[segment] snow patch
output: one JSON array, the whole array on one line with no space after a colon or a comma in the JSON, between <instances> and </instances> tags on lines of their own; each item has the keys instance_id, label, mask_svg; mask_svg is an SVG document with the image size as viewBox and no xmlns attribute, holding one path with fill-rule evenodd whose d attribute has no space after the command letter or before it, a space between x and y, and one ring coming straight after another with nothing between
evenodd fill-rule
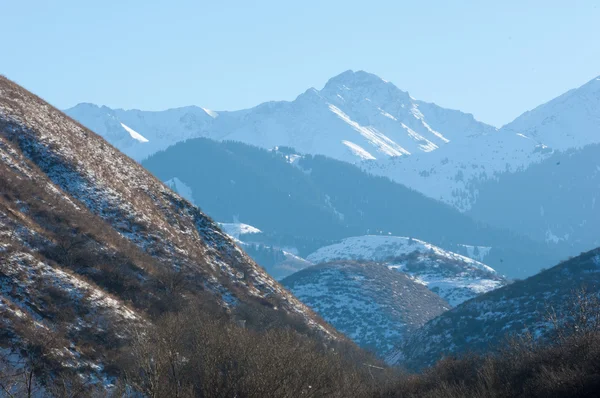
<instances>
[{"instance_id":1,"label":"snow patch","mask_svg":"<svg viewBox=\"0 0 600 398\"><path fill-rule=\"evenodd\" d=\"M123 128L129 133L132 138L142 143L146 143L150 141L137 132L126 125L122 123L120 123Z\"/></svg>"},{"instance_id":2,"label":"snow patch","mask_svg":"<svg viewBox=\"0 0 600 398\"><path fill-rule=\"evenodd\" d=\"M353 153L354 154L364 160L375 160L376 158L363 148L360 146L352 142L344 140L342 140L342 143L348 147Z\"/></svg>"},{"instance_id":3,"label":"snow patch","mask_svg":"<svg viewBox=\"0 0 600 398\"><path fill-rule=\"evenodd\" d=\"M331 104L329 104L330 111L337 115L342 120L349 125L356 131L358 132L380 151L389 156L395 156L410 155L410 152L405 149L383 134L376 129L371 127L365 127L354 121L346 114L342 110Z\"/></svg>"},{"instance_id":4,"label":"snow patch","mask_svg":"<svg viewBox=\"0 0 600 398\"><path fill-rule=\"evenodd\" d=\"M205 108L200 108L211 117L213 118L213 119L218 117L220 115L216 112Z\"/></svg>"},{"instance_id":5,"label":"snow patch","mask_svg":"<svg viewBox=\"0 0 600 398\"><path fill-rule=\"evenodd\" d=\"M248 234L261 233L262 231L257 228L247 224L241 223L218 223L223 232L233 238L239 240L240 235L244 234Z\"/></svg>"}]
</instances>

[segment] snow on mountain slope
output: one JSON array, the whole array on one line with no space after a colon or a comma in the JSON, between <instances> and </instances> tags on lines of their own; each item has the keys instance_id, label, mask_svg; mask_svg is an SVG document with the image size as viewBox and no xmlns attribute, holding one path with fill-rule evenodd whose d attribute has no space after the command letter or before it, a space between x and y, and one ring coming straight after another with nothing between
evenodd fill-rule
<instances>
[{"instance_id":1,"label":"snow on mountain slope","mask_svg":"<svg viewBox=\"0 0 600 398\"><path fill-rule=\"evenodd\" d=\"M142 159L177 142L193 137L219 116L215 112L198 107L192 106L156 112L134 110L112 109L87 103L82 103L64 111L67 114L104 138L121 151L137 160Z\"/></svg>"},{"instance_id":2,"label":"snow on mountain slope","mask_svg":"<svg viewBox=\"0 0 600 398\"><path fill-rule=\"evenodd\" d=\"M545 317L551 309L561 318L568 309L569 299L575 291L583 287L589 292L598 292L600 288L600 249L595 249L558 265L522 281L518 281L468 301L430 321L399 346L388 358L388 362L415 369L431 365L444 356L467 352L488 351L504 341L511 334L521 334L527 331L536 338L542 338L551 331L552 326Z\"/></svg>"},{"instance_id":3,"label":"snow on mountain slope","mask_svg":"<svg viewBox=\"0 0 600 398\"><path fill-rule=\"evenodd\" d=\"M501 172L513 172L527 167L533 163L542 161L552 153L551 149L525 136L503 130L483 134L461 137L446 144L443 149L429 154L401 158L395 157L360 164L363 169L373 174L387 177L416 190L430 197L447 203L462 211L468 210L477 199L477 184L493 178Z\"/></svg>"},{"instance_id":4,"label":"snow on mountain slope","mask_svg":"<svg viewBox=\"0 0 600 398\"><path fill-rule=\"evenodd\" d=\"M235 239L239 239L241 234L247 234L262 233L259 229L250 225L242 223L219 223L220 228L228 235Z\"/></svg>"},{"instance_id":5,"label":"snow on mountain slope","mask_svg":"<svg viewBox=\"0 0 600 398\"><path fill-rule=\"evenodd\" d=\"M333 158L354 163L367 159L379 159L435 151L459 135L479 134L495 129L482 123L477 122L469 115L454 111L448 111L431 104L423 103L414 99L391 83L363 71L346 71L328 81L322 90L310 89L291 102L269 102L248 110L230 113L228 117L237 119L236 123L229 123L230 132L221 138L240 141L267 148L272 148L279 145L292 147L301 153L326 155ZM215 124L215 131L220 128Z\"/></svg>"},{"instance_id":6,"label":"snow on mountain slope","mask_svg":"<svg viewBox=\"0 0 600 398\"><path fill-rule=\"evenodd\" d=\"M550 157L554 152L583 147L587 145L600 143L600 76L522 115L496 132L492 132L468 137L460 136L444 146L444 151L437 151L427 156L385 159L366 163L363 167L374 174L386 176L413 188L433 198L442 200L464 211L468 211L477 200L479 185L496 178L499 173L521 171Z\"/></svg>"},{"instance_id":7,"label":"snow on mountain slope","mask_svg":"<svg viewBox=\"0 0 600 398\"><path fill-rule=\"evenodd\" d=\"M558 97L520 116L512 122L503 127L502 130L523 134L556 150L564 150L572 148L579 148L592 143L600 143L600 77L597 77L580 87L569 91Z\"/></svg>"},{"instance_id":8,"label":"snow on mountain slope","mask_svg":"<svg viewBox=\"0 0 600 398\"><path fill-rule=\"evenodd\" d=\"M382 265L369 262L337 261L310 267L293 274L282 281L293 293L330 323L343 332L360 346L369 349L382 356L404 337L426 322L450 308L447 303L420 284L400 272L393 271Z\"/></svg>"},{"instance_id":9,"label":"snow on mountain slope","mask_svg":"<svg viewBox=\"0 0 600 398\"><path fill-rule=\"evenodd\" d=\"M324 247L309 255L306 259L314 263L324 263L337 260L361 260L383 262L391 269L404 272L412 277L416 281L423 284L454 306L479 295L505 285L508 281L491 268L484 264L464 256L444 250L421 240L404 237L368 235L344 239L339 243Z\"/></svg>"}]
</instances>

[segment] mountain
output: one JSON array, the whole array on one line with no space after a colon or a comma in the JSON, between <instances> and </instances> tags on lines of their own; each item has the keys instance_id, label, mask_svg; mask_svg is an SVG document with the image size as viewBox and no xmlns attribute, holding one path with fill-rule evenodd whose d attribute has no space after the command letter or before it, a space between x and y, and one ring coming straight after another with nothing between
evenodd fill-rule
<instances>
[{"instance_id":1,"label":"mountain","mask_svg":"<svg viewBox=\"0 0 600 398\"><path fill-rule=\"evenodd\" d=\"M369 175L354 165L321 156L301 155L287 147L270 151L235 142L217 142L201 137L173 145L143 161L142 165L163 181L176 181L180 189L202 206L203 210L213 218L222 222L240 221L258 228L263 233L246 236L244 240L274 246L303 257L340 239L368 234L390 234L394 236L408 236L428 242L454 252L475 254L468 247L482 247L479 256L484 256L483 261L502 273L514 277L531 275L541 268L559 260L562 254L552 252L547 246L506 231L492 228L469 217L448 206L385 178Z\"/></svg>"},{"instance_id":2,"label":"mountain","mask_svg":"<svg viewBox=\"0 0 600 398\"><path fill-rule=\"evenodd\" d=\"M396 350L389 358L390 362L417 369L430 365L443 356L468 352L489 351L502 342L511 334L522 334L527 331L536 338L542 338L550 332L552 327L544 316L550 312L556 313L559 318L564 318L567 314L569 299L573 293L582 287L595 294L600 290L600 249L594 249L522 281L518 281L468 301L430 321L415 333Z\"/></svg>"},{"instance_id":3,"label":"mountain","mask_svg":"<svg viewBox=\"0 0 600 398\"><path fill-rule=\"evenodd\" d=\"M495 179L481 184L478 188L478 200L466 214L489 224L511 229L538 241L545 241L554 246L563 247L562 252L578 253L600 246L600 238L599 234L600 216L596 209L600 198L600 145L593 144L580 148L557 152L539 164L535 164L524 170L513 173L502 173Z\"/></svg>"},{"instance_id":4,"label":"mountain","mask_svg":"<svg viewBox=\"0 0 600 398\"><path fill-rule=\"evenodd\" d=\"M65 113L101 136L121 151L137 160L142 159L177 142L197 136L198 132L206 128L218 115L214 112L198 107L192 106L157 112L151 112L135 110L111 109L105 106L98 106L88 103L82 103L65 111Z\"/></svg>"},{"instance_id":5,"label":"mountain","mask_svg":"<svg viewBox=\"0 0 600 398\"><path fill-rule=\"evenodd\" d=\"M391 349L395 343L424 323L450 308L447 303L422 285L400 272L390 270L385 266L370 262L336 261L307 268L284 279L282 283L304 302L330 323L349 337L361 347L372 350L381 356Z\"/></svg>"},{"instance_id":6,"label":"mountain","mask_svg":"<svg viewBox=\"0 0 600 398\"><path fill-rule=\"evenodd\" d=\"M467 257L447 251L423 241L413 238L390 236L361 236L344 239L339 243L321 248L306 258L310 261L316 263L322 263L342 260L373 261L383 263L391 269L405 273L418 283L421 283L448 302L451 306L455 306L467 300L507 284L507 280L491 268L484 264Z\"/></svg>"},{"instance_id":7,"label":"mountain","mask_svg":"<svg viewBox=\"0 0 600 398\"><path fill-rule=\"evenodd\" d=\"M5 78L0 76L0 324L0 354L6 354L12 366L25 366L25 356L35 362L36 376L47 370L46 376L53 379L59 372L73 372L93 383L109 383L115 371L108 362L109 354L129 345L134 327L148 325L159 315L191 304L215 317L227 316L234 320L244 320L249 328L271 327L275 325L302 325L317 334L337 338L341 336L259 267L205 214L170 190L137 163L115 149L103 139L72 120L42 100Z\"/></svg>"},{"instance_id":8,"label":"mountain","mask_svg":"<svg viewBox=\"0 0 600 398\"><path fill-rule=\"evenodd\" d=\"M477 198L477 184L494 178L498 174L504 172L513 172L526 168L533 163L540 162L552 153L552 149L525 136L503 130L490 133L464 137L453 141L445 146L443 151L437 151L426 156L394 157L374 162L367 162L361 165L363 169L375 175L384 176L452 206L463 212L469 210Z\"/></svg>"},{"instance_id":9,"label":"mountain","mask_svg":"<svg viewBox=\"0 0 600 398\"><path fill-rule=\"evenodd\" d=\"M129 155L140 161L166 146L194 137L205 137L217 140L234 140L269 149L279 146L291 147L304 154L321 155L356 164L370 173L390 178L437 200L443 201L462 211L468 211L478 199L478 184L495 178L499 173L519 171L545 159L554 152L600 142L598 131L600 80L596 79L524 114L500 130L475 120L472 115L415 99L389 82L363 71L347 71L330 79L321 90L309 89L292 101L276 101L264 103L250 109L230 112L215 112L196 107L179 108L160 112L114 110L89 104L81 104L65 111L71 116L100 134Z\"/></svg>"},{"instance_id":10,"label":"mountain","mask_svg":"<svg viewBox=\"0 0 600 398\"><path fill-rule=\"evenodd\" d=\"M479 185L496 179L498 175L521 171L546 159L556 151L581 148L587 145L600 143L600 78L595 78L589 82L525 113L499 130L476 135L456 137L439 151L434 152L427 156L397 157L366 163L363 167L374 174L386 176L417 190L433 198L439 199L454 206L462 211L468 211L479 199Z\"/></svg>"},{"instance_id":11,"label":"mountain","mask_svg":"<svg viewBox=\"0 0 600 398\"><path fill-rule=\"evenodd\" d=\"M290 146L305 154L322 154L336 159L354 162L435 151L456 137L492 133L495 128L476 121L471 115L416 100L389 82L364 71L346 71L328 81L322 90L311 88L292 101L267 102L250 109L231 112L215 112L196 107L177 108L161 112L146 112L135 110L114 110L89 104L79 104L65 112L98 133L129 155L139 160L160 149L190 137L204 137L239 141L269 149L278 146Z\"/></svg>"},{"instance_id":12,"label":"mountain","mask_svg":"<svg viewBox=\"0 0 600 398\"><path fill-rule=\"evenodd\" d=\"M525 135L554 149L562 151L573 148L580 148L593 143L600 143L600 76L579 87L569 91L554 99L530 111L526 112L513 121L502 128L502 130Z\"/></svg>"}]
</instances>

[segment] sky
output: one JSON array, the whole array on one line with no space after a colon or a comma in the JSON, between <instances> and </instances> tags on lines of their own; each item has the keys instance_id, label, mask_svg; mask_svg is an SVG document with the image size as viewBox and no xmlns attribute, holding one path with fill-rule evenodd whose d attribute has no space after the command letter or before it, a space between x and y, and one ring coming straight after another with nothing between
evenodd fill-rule
<instances>
[{"instance_id":1,"label":"sky","mask_svg":"<svg viewBox=\"0 0 600 398\"><path fill-rule=\"evenodd\" d=\"M328 79L348 69L368 71L390 81L416 98L473 114L479 120L498 126L572 88L580 86L600 74L600 6L598 0L507 0L339 1L335 0L269 1L114 0L94 1L68 0L0 0L2 51L0 55L0 72L63 110L83 101L126 109L160 110L179 106L196 105L215 110L233 110L251 107L265 101L293 99L310 87L321 89Z\"/></svg>"}]
</instances>

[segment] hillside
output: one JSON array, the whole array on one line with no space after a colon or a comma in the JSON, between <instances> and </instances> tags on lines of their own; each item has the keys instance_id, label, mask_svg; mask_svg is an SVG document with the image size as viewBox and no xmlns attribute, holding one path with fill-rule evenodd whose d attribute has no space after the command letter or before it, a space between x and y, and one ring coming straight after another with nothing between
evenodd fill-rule
<instances>
[{"instance_id":1,"label":"hillside","mask_svg":"<svg viewBox=\"0 0 600 398\"><path fill-rule=\"evenodd\" d=\"M491 268L484 264L467 257L447 251L423 241L411 238L390 236L361 236L344 239L339 243L321 248L307 257L309 261L316 263L330 262L337 260L373 261L382 263L389 268L406 274L418 283L423 284L450 304L455 306L474 297L505 285L507 281L504 277Z\"/></svg>"},{"instance_id":2,"label":"hillside","mask_svg":"<svg viewBox=\"0 0 600 398\"><path fill-rule=\"evenodd\" d=\"M275 325L303 325L317 333L335 337L339 335L256 265L210 218L169 189L138 164L115 149L100 137L75 122L42 100L5 78L0 76L0 308L2 327L1 350L12 350L16 363L21 363L18 357L39 350L47 377L55 377L59 371L76 372L96 383L109 380L106 359L109 352L128 344L130 331L167 311L174 311L190 303L211 314L244 320L249 327L258 329Z\"/></svg>"},{"instance_id":3,"label":"hillside","mask_svg":"<svg viewBox=\"0 0 600 398\"><path fill-rule=\"evenodd\" d=\"M576 253L600 246L598 231L600 216L596 209L600 198L600 145L594 144L582 148L557 152L541 163L532 165L525 170L513 173L503 173L495 180L486 182L478 187L478 200L467 214L481 221L504 228L509 228L538 241L545 241L555 246L562 247L564 252Z\"/></svg>"},{"instance_id":4,"label":"hillside","mask_svg":"<svg viewBox=\"0 0 600 398\"><path fill-rule=\"evenodd\" d=\"M304 302L330 323L349 337L360 346L373 351L382 356L404 337L426 322L450 308L447 303L422 285L400 272L390 270L385 265L369 262L337 261L306 268L284 279L282 283Z\"/></svg>"},{"instance_id":5,"label":"hillside","mask_svg":"<svg viewBox=\"0 0 600 398\"><path fill-rule=\"evenodd\" d=\"M600 115L600 75L580 87L570 90L546 103L526 112L501 129L504 130L526 135L537 141L545 144L556 150L562 151L573 148L581 148L587 145L600 142L600 126L598 122Z\"/></svg>"},{"instance_id":6,"label":"hillside","mask_svg":"<svg viewBox=\"0 0 600 398\"><path fill-rule=\"evenodd\" d=\"M443 356L474 351L479 352L489 351L502 344L510 334L522 335L527 331L539 340L553 329L546 317L551 312L556 313L560 319L564 318L570 298L574 292L583 287L596 295L600 288L600 249L595 249L560 264L525 280L516 282L468 301L445 313L429 322L400 346L389 358L389 362L417 369L431 365Z\"/></svg>"},{"instance_id":7,"label":"hillside","mask_svg":"<svg viewBox=\"0 0 600 398\"><path fill-rule=\"evenodd\" d=\"M184 192L208 214L215 219L224 222L238 221L254 226L263 232L252 237L253 241L283 248L298 249L295 253L303 257L339 239L368 234L390 234L394 236L411 236L452 251L464 254L473 254L465 245L482 247L480 258L501 273L514 277L533 274L541 268L557 261L563 255L550 251L546 244L540 244L504 230L498 230L477 222L448 206L385 178L372 176L350 164L321 156L303 156L288 148L270 151L235 142L220 142L199 138L177 144L148 158L141 164L163 181L177 181L178 191Z\"/></svg>"}]
</instances>

